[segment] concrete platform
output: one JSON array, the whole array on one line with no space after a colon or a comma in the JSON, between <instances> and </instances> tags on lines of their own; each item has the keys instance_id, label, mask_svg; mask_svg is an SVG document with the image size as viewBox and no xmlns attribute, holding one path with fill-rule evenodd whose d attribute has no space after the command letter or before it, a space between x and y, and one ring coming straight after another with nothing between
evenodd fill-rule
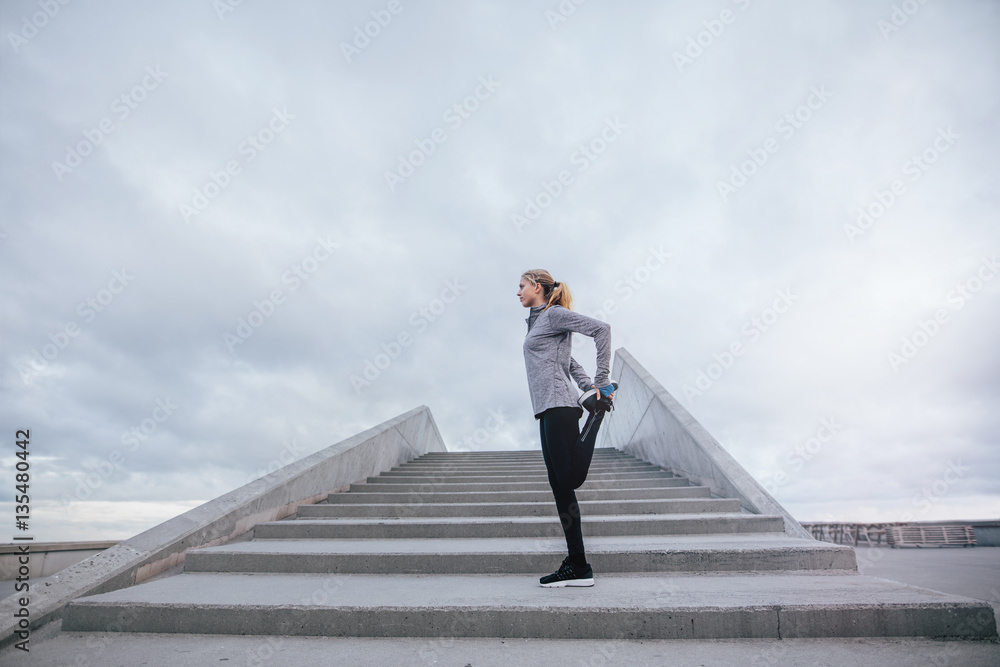
<instances>
[{"instance_id":1,"label":"concrete platform","mask_svg":"<svg viewBox=\"0 0 1000 667\"><path fill-rule=\"evenodd\" d=\"M552 491L481 491L459 492L438 491L400 492L375 492L367 490L360 490L355 492L330 494L327 498L328 504L373 503L492 503L529 502L552 503ZM708 487L700 486L688 486L684 487L648 488L578 489L575 495L579 501L614 500L667 499L676 498L710 498L710 491Z\"/></svg>"},{"instance_id":2,"label":"concrete platform","mask_svg":"<svg viewBox=\"0 0 1000 667\"><path fill-rule=\"evenodd\" d=\"M33 667L57 665L148 665L152 667L202 667L208 664L257 664L307 665L326 664L333 654L344 664L364 666L439 665L474 665L478 667L507 667L512 664L591 665L596 666L662 664L697 667L708 665L742 665L825 666L860 665L993 667L1000 663L1000 644L983 641L947 641L907 638L661 640L514 639L441 637L437 638L358 638L128 633L61 632L58 622L32 634L31 653L16 651L10 646L0 651L0 663ZM862 573L989 601L1000 573L1000 548L891 550L858 548ZM881 554L873 559L870 552Z\"/></svg>"},{"instance_id":3,"label":"concrete platform","mask_svg":"<svg viewBox=\"0 0 1000 667\"><path fill-rule=\"evenodd\" d=\"M400 575L186 574L75 601L66 607L62 628L66 631L105 631L115 626L131 632L343 636L512 637L618 639L778 638L879 636L923 636L969 638L992 636L995 624L992 609L980 601L857 575L751 575L599 576L594 588L545 589L538 586L536 577L508 575Z\"/></svg>"},{"instance_id":4,"label":"concrete platform","mask_svg":"<svg viewBox=\"0 0 1000 667\"><path fill-rule=\"evenodd\" d=\"M571 640L468 638L357 638L121 633L88 633L66 632L47 640L33 640L30 653L10 654L10 647L0 653L0 662L33 667L57 665L146 665L150 667L203 667L207 665L328 665L334 655L339 664L363 667L396 667L414 665L445 665L485 667L509 667L513 665L670 665L680 667L703 667L707 665L736 665L802 667L857 665L891 665L895 667L924 667L928 665L949 665L965 667L995 667L1000 661L1000 646L979 642L945 642L923 639L867 639L655 640Z\"/></svg>"},{"instance_id":5,"label":"concrete platform","mask_svg":"<svg viewBox=\"0 0 1000 667\"><path fill-rule=\"evenodd\" d=\"M270 522L255 526L254 539L348 539L546 537L557 538L562 536L562 530L557 517L518 517L496 518L470 517L427 517L423 518L365 519L301 519ZM667 535L721 533L782 532L783 524L782 517L732 513L704 514L647 515L612 515L589 517L582 527L584 536Z\"/></svg>"},{"instance_id":6,"label":"concrete platform","mask_svg":"<svg viewBox=\"0 0 1000 667\"><path fill-rule=\"evenodd\" d=\"M195 550L187 553L185 572L392 573L432 574L489 573L545 573L557 567L565 552L565 541L561 538L513 539L436 539L359 540L260 540ZM594 537L587 544L587 558L597 572L705 572L827 570L855 571L856 563L852 548L806 540L793 540L781 534L746 534L737 536L710 535Z\"/></svg>"},{"instance_id":7,"label":"concrete platform","mask_svg":"<svg viewBox=\"0 0 1000 667\"><path fill-rule=\"evenodd\" d=\"M547 475L543 473L491 475L487 474L479 475L471 474L427 475L387 473L376 477L367 477L367 483L379 483L388 484L392 483L413 484L440 483L505 483L538 482L548 484ZM663 480L680 479L670 472L658 471L634 473L604 473L588 477L585 487L595 481L612 482L643 480ZM684 486L689 482L685 481Z\"/></svg>"},{"instance_id":8,"label":"concrete platform","mask_svg":"<svg viewBox=\"0 0 1000 667\"><path fill-rule=\"evenodd\" d=\"M469 471L462 471L440 472L413 470L397 470L380 473L379 479L397 478L401 477L409 479L424 478L432 479L477 480L497 480L503 478L514 478L509 481L515 481L522 478L538 478L547 479L547 473L542 469L526 471L506 470L485 470L481 472ZM616 470L594 471L588 475L588 479L618 479L664 477L674 477L672 473L666 471L649 468L636 470Z\"/></svg>"},{"instance_id":9,"label":"concrete platform","mask_svg":"<svg viewBox=\"0 0 1000 667\"><path fill-rule=\"evenodd\" d=\"M528 450L457 451L451 452L429 452L412 460L417 461L440 460L471 460L475 461L490 460L521 460L536 459L540 461L543 459L541 450L536 448ZM597 446L594 451L594 460L604 457L619 459L624 457L629 458L620 451L612 447L603 447Z\"/></svg>"},{"instance_id":10,"label":"concrete platform","mask_svg":"<svg viewBox=\"0 0 1000 667\"><path fill-rule=\"evenodd\" d=\"M426 492L445 491L449 492L478 491L501 491L505 492L522 491L538 491L552 493L548 480L509 482L454 482L442 479L436 482L420 483L396 480L392 482L382 481L352 484L349 492ZM690 486L689 479L676 477L662 478L634 479L619 481L604 481L590 479L581 487L580 491L625 488L673 488Z\"/></svg>"},{"instance_id":11,"label":"concrete platform","mask_svg":"<svg viewBox=\"0 0 1000 667\"><path fill-rule=\"evenodd\" d=\"M547 469L543 463L520 464L516 463L476 464L462 464L408 463L402 466L393 467L389 472L410 471L418 471L430 474L439 473L476 473L488 469L491 473L510 472L537 472L546 473ZM613 472L662 471L660 467L645 462L632 460L622 460L613 462L602 462L596 461L592 463L590 470L596 473Z\"/></svg>"},{"instance_id":12,"label":"concrete platform","mask_svg":"<svg viewBox=\"0 0 1000 667\"><path fill-rule=\"evenodd\" d=\"M859 547L856 551L859 563L859 570L863 574L953 593L990 602L1000 621L1000 547L891 549Z\"/></svg>"},{"instance_id":13,"label":"concrete platform","mask_svg":"<svg viewBox=\"0 0 1000 667\"><path fill-rule=\"evenodd\" d=\"M391 504L320 504L299 506L297 515L304 518L341 517L356 517L487 516L503 517L514 516L553 516L555 512L554 502L473 503L428 503L403 505ZM739 511L740 505L737 499L704 499L579 501L580 510L584 517L614 514L658 514L704 512L714 513Z\"/></svg>"}]
</instances>

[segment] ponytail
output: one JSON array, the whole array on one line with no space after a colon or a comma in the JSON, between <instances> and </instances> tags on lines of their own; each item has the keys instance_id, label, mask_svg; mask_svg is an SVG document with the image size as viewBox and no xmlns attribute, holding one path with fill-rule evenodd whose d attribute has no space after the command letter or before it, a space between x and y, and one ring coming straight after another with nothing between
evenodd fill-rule
<instances>
[{"instance_id":1,"label":"ponytail","mask_svg":"<svg viewBox=\"0 0 1000 667\"><path fill-rule=\"evenodd\" d=\"M571 292L567 284L554 281L551 275L548 271L540 269L523 272L522 277L528 280L533 285L541 283L546 300L546 310L553 305L558 305L572 311L572 297Z\"/></svg>"}]
</instances>

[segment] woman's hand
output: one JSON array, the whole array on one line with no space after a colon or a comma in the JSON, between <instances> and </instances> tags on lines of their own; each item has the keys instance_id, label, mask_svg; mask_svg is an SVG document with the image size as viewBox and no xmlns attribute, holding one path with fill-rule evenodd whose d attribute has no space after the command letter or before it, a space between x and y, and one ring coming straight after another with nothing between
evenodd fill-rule
<instances>
[{"instance_id":1,"label":"woman's hand","mask_svg":"<svg viewBox=\"0 0 1000 667\"><path fill-rule=\"evenodd\" d=\"M605 387L598 390L601 395L605 397L613 399L614 393L614 385L610 384ZM596 385L592 384L591 386L595 389L597 389Z\"/></svg>"}]
</instances>

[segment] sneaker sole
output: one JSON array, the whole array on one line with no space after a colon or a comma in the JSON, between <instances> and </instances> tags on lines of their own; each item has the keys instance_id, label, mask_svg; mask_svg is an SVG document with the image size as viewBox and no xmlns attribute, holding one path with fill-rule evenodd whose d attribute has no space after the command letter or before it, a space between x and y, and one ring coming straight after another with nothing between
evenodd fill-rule
<instances>
[{"instance_id":1,"label":"sneaker sole","mask_svg":"<svg viewBox=\"0 0 1000 667\"><path fill-rule=\"evenodd\" d=\"M588 579L567 580L545 584L540 584L541 587L555 588L558 587L589 587L594 586L594 581L593 577Z\"/></svg>"}]
</instances>

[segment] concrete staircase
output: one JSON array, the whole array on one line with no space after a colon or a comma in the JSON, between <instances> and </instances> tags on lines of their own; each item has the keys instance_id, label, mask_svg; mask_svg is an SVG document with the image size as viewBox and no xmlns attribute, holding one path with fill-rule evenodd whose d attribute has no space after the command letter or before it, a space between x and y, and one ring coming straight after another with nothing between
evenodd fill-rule
<instances>
[{"instance_id":1,"label":"concrete staircase","mask_svg":"<svg viewBox=\"0 0 1000 667\"><path fill-rule=\"evenodd\" d=\"M597 449L587 483L578 491L589 558L598 583L592 588L543 589L536 578L557 568L566 551L540 452L430 453L314 505L300 505L294 518L257 525L252 540L188 551L182 574L71 602L64 611L63 631L398 637L517 637L619 639L837 637L878 636L981 637L996 635L992 609L985 603L858 575L852 548L786 536L782 517L742 513L737 499L711 497L709 489L611 448Z\"/></svg>"}]
</instances>

